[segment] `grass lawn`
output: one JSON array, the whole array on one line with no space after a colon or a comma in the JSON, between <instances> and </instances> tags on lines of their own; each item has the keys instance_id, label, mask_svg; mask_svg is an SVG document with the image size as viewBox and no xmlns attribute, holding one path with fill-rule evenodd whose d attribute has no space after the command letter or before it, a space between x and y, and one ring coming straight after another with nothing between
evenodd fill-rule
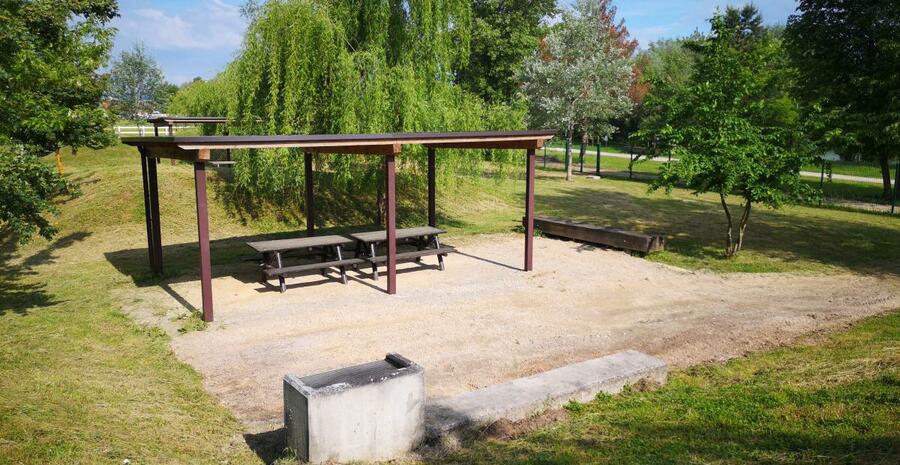
<instances>
[{"instance_id":1,"label":"grass lawn","mask_svg":"<svg viewBox=\"0 0 900 465\"><path fill-rule=\"evenodd\" d=\"M880 168L877 164L870 162L840 161L832 161L832 173L838 174L867 177L881 179L882 174ZM821 172L821 165L817 164L809 164L802 167L804 171ZM892 162L890 166L891 178L893 181L895 174L895 170L896 162Z\"/></svg>"},{"instance_id":2,"label":"grass lawn","mask_svg":"<svg viewBox=\"0 0 900 465\"><path fill-rule=\"evenodd\" d=\"M62 200L60 217L53 218L61 233L52 242L39 239L21 247L6 235L0 241L0 450L0 464L120 463L127 458L133 463L258 463L258 459L245 447L241 425L203 390L198 373L172 356L165 333L136 323L122 311L137 285L151 285L157 282L147 271L139 161L135 149L117 146L99 151L82 149L77 157L65 152L66 173L83 191L80 197ZM900 219L886 215L799 206L776 211L757 209L752 216L746 250L737 260L724 260L720 254L724 219L716 198L676 190L671 197L661 193L647 194L646 183L580 177L566 183L559 172L541 170L537 184L537 213L582 219L636 230L665 232L670 249L649 259L691 268L733 271L863 272L894 276L900 275ZM462 181L458 189L442 188L439 198L439 221L453 236L508 231L520 229L524 181ZM192 171L189 164L159 164L162 234L168 273L196 274L197 253ZM213 238L288 234L303 228L296 204L287 204L279 208L225 205L220 183L211 182L210 222ZM572 426L612 407L625 416L637 415L642 396L674 395L691 386L692 373L677 374L671 390L608 399L575 415ZM823 416L823 428L847 435L842 447L869 450L880 436L878 423L868 432L854 433L856 425L883 419L843 407L849 416L845 424ZM365 216L355 212L372 206L370 197L330 197L324 194L319 203L324 220L336 225L365 224ZM424 222L424 180L401 182L399 218L405 226ZM565 454L590 453L592 443L614 439L600 428L594 440L582 435L558 443L562 456L537 451L534 464L546 453L547 463L568 463ZM213 266L231 263L247 251L238 239L213 243ZM638 453L636 442L659 446L664 430L637 430L616 454ZM742 430L707 431L710 450L728 450ZM871 361L896 382L896 368L877 361L897 353L885 350L876 339L869 351ZM806 413L789 409L794 399L776 390L766 402L785 404L784 418L805 422ZM779 436L794 441L776 429L770 435L740 440L746 450L758 443L762 455ZM510 451L509 460L519 460L522 442L483 445L486 455ZM870 371L840 368L849 382L868 383ZM696 383L707 383L712 375L736 368L701 368ZM727 395L716 404L723 412L745 412L744 401L729 406ZM706 423L667 423L671 435ZM859 402L860 409L880 399L868 393ZM773 374L785 368L771 358ZM684 410L684 419L693 421L692 411ZM349 213L336 206L354 204ZM580 443L588 451L573 451ZM791 358L784 365L798 368Z\"/></svg>"},{"instance_id":3,"label":"grass lawn","mask_svg":"<svg viewBox=\"0 0 900 465\"><path fill-rule=\"evenodd\" d=\"M485 441L435 463L498 464L645 464L668 463L853 464L895 464L900 462L900 346L900 311L867 320L847 332L820 338L812 344L752 355L723 364L710 364L672 373L668 385L651 392L628 391L618 396L602 396L587 404L569 404L570 418L516 439Z\"/></svg>"}]
</instances>

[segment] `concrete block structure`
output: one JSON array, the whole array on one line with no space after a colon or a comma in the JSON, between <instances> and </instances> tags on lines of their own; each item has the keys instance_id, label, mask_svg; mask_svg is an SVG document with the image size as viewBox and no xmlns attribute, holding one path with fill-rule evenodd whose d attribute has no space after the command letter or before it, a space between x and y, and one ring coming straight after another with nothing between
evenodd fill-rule
<instances>
[{"instance_id":1,"label":"concrete block structure","mask_svg":"<svg viewBox=\"0 0 900 465\"><path fill-rule=\"evenodd\" d=\"M387 460L409 452L423 440L425 396L424 371L420 366L397 354L389 354L382 360L304 377L289 375L284 376L284 409L287 445L301 459L312 463Z\"/></svg>"}]
</instances>

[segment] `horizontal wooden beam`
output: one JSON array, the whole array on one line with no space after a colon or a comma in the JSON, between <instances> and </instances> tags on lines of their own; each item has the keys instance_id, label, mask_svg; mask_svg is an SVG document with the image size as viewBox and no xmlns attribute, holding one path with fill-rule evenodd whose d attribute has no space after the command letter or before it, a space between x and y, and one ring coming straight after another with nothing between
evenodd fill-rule
<instances>
[{"instance_id":1,"label":"horizontal wooden beam","mask_svg":"<svg viewBox=\"0 0 900 465\"><path fill-rule=\"evenodd\" d=\"M401 144L387 144L385 145L366 145L360 146L304 147L304 151L313 153L338 154L365 154L388 155L396 155L400 153L402 148Z\"/></svg>"},{"instance_id":2,"label":"horizontal wooden beam","mask_svg":"<svg viewBox=\"0 0 900 465\"><path fill-rule=\"evenodd\" d=\"M195 161L208 161L210 158L210 149L204 149L187 150L176 146L166 144L166 145L149 144L147 145L141 145L140 148L145 156L152 158L159 158L174 159L194 162Z\"/></svg>"},{"instance_id":3,"label":"horizontal wooden beam","mask_svg":"<svg viewBox=\"0 0 900 465\"><path fill-rule=\"evenodd\" d=\"M457 141L451 142L429 143L424 145L429 148L445 148L468 149L538 149L542 148L544 144L544 140L540 139L531 139L529 140L495 141L459 142Z\"/></svg>"}]
</instances>

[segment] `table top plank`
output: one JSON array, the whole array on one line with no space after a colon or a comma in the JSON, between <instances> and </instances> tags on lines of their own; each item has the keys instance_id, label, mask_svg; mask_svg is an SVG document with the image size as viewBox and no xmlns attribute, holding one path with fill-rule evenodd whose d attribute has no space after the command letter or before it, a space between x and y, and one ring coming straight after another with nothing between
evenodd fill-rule
<instances>
[{"instance_id":1,"label":"table top plank","mask_svg":"<svg viewBox=\"0 0 900 465\"><path fill-rule=\"evenodd\" d=\"M325 236L317 236L275 240L248 242L247 245L260 253L291 250L309 247L318 247L353 244L354 240L344 236L336 235L327 235Z\"/></svg>"},{"instance_id":2,"label":"table top plank","mask_svg":"<svg viewBox=\"0 0 900 465\"><path fill-rule=\"evenodd\" d=\"M443 234L447 231L429 226L422 227L404 228L396 230L396 238L401 239ZM380 231L371 231L349 234L349 236L356 240L364 243L383 242L387 240L387 233L385 229Z\"/></svg>"}]
</instances>

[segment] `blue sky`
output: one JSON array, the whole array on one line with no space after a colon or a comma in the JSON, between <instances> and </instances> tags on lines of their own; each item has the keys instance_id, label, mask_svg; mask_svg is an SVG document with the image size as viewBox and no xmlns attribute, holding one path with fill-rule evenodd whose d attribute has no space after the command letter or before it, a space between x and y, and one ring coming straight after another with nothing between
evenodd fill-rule
<instances>
[{"instance_id":1,"label":"blue sky","mask_svg":"<svg viewBox=\"0 0 900 465\"><path fill-rule=\"evenodd\" d=\"M120 0L120 17L113 21L118 30L113 51L114 56L124 49L130 48L137 42L142 42L162 67L167 80L180 84L197 77L210 78L223 69L239 49L246 25L238 9L245 0L156 0L152 1ZM727 0L615 0L619 18L624 18L627 27L644 48L651 41L688 35L697 30L708 31L706 20L718 7L723 8L727 5L743 5L745 1ZM795 0L754 0L767 24L784 23L795 8ZM560 5L569 5L571 1L561 0Z\"/></svg>"}]
</instances>

